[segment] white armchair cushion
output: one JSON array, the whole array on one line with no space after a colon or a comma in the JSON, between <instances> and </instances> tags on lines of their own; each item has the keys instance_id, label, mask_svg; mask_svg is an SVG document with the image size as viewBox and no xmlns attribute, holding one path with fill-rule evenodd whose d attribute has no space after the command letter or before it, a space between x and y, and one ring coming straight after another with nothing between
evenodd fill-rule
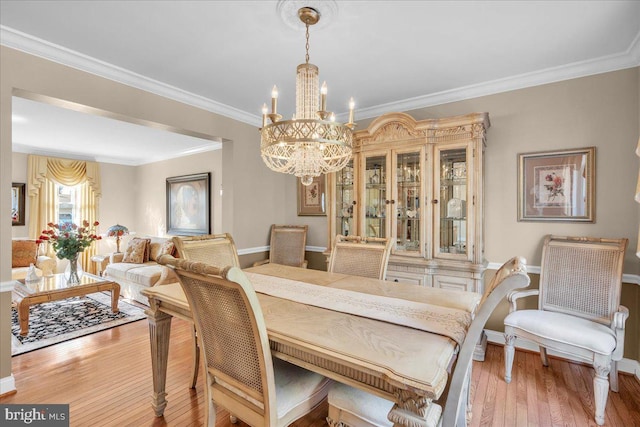
<instances>
[{"instance_id":1,"label":"white armchair cushion","mask_svg":"<svg viewBox=\"0 0 640 427\"><path fill-rule=\"evenodd\" d=\"M605 325L575 316L554 312L538 310L519 310L509 314L504 320L504 324L546 339L560 343L565 343L597 353L605 355L611 354L616 346L616 337L614 331Z\"/></svg>"},{"instance_id":2,"label":"white armchair cushion","mask_svg":"<svg viewBox=\"0 0 640 427\"><path fill-rule=\"evenodd\" d=\"M340 421L346 422L351 421L355 425L378 426L393 426L392 422L388 420L387 416L394 404L390 401L366 392L356 388L351 387L341 383L334 382L329 391L328 398L329 404L341 410L343 414Z\"/></svg>"},{"instance_id":3,"label":"white armchair cushion","mask_svg":"<svg viewBox=\"0 0 640 427\"><path fill-rule=\"evenodd\" d=\"M273 358L275 386L276 392L277 416L282 425L287 425L309 412L323 401L327 394L330 384L333 382L327 378L320 375L279 359Z\"/></svg>"}]
</instances>

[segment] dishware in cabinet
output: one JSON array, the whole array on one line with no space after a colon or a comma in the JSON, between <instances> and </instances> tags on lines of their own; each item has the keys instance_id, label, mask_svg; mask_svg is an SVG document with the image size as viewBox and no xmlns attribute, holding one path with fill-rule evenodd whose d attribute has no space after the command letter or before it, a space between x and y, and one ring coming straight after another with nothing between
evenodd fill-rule
<instances>
[{"instance_id":1,"label":"dishware in cabinet","mask_svg":"<svg viewBox=\"0 0 640 427\"><path fill-rule=\"evenodd\" d=\"M434 257L459 258L464 259L468 258L469 229L467 225L469 192L467 169L468 144L464 143L447 146L435 146L435 163L438 168L434 176L434 189L439 198L434 199Z\"/></svg>"},{"instance_id":2,"label":"dishware in cabinet","mask_svg":"<svg viewBox=\"0 0 640 427\"><path fill-rule=\"evenodd\" d=\"M388 171L389 169L387 153L384 152L380 153L370 153L362 154L360 164L363 166L360 174L360 192L363 196L362 202L363 208L360 212L360 219L358 233L361 236L381 238L389 238L389 212L392 207L388 189Z\"/></svg>"},{"instance_id":3,"label":"dishware in cabinet","mask_svg":"<svg viewBox=\"0 0 640 427\"><path fill-rule=\"evenodd\" d=\"M333 188L335 188L335 207L333 211L333 221L335 225L336 234L347 236L356 234L357 203L356 188L354 184L355 180L355 165L352 158L345 168L335 173L333 177L335 181Z\"/></svg>"}]
</instances>

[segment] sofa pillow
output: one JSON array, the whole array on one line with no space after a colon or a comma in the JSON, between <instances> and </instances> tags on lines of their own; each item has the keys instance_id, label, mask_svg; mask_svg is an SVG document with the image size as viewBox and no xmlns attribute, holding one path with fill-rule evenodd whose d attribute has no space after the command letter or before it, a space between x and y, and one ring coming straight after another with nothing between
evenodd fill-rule
<instances>
[{"instance_id":1,"label":"sofa pillow","mask_svg":"<svg viewBox=\"0 0 640 427\"><path fill-rule=\"evenodd\" d=\"M168 240L161 244L160 250L158 256L159 257L163 255L169 255L173 256L175 251L175 245L173 241L169 240Z\"/></svg>"},{"instance_id":2,"label":"sofa pillow","mask_svg":"<svg viewBox=\"0 0 640 427\"><path fill-rule=\"evenodd\" d=\"M135 238L129 241L122 260L123 263L130 263L141 264L145 262L145 255L149 256L148 255L148 240L146 239Z\"/></svg>"},{"instance_id":3,"label":"sofa pillow","mask_svg":"<svg viewBox=\"0 0 640 427\"><path fill-rule=\"evenodd\" d=\"M173 255L175 248L174 242L170 240L166 240L161 242L154 242L150 243L150 254L149 259L152 261L157 261L160 256L165 255Z\"/></svg>"},{"instance_id":4,"label":"sofa pillow","mask_svg":"<svg viewBox=\"0 0 640 427\"><path fill-rule=\"evenodd\" d=\"M38 246L36 242L32 240L12 240L12 268L21 267L28 267L32 264L36 265L37 258Z\"/></svg>"}]
</instances>

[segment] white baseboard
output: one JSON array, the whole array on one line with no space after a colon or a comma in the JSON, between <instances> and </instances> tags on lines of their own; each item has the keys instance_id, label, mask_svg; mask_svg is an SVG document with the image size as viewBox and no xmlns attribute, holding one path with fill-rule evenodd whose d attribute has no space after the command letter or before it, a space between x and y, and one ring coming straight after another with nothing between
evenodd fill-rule
<instances>
[{"instance_id":1,"label":"white baseboard","mask_svg":"<svg viewBox=\"0 0 640 427\"><path fill-rule=\"evenodd\" d=\"M618 362L618 371L635 375L640 382L640 363L635 360L623 358L622 360ZM516 337L515 347L537 353L539 353L539 349L538 345L530 341ZM488 340L488 342L501 345L505 345L504 333L485 329ZM548 350L548 355L560 357L566 359L573 360L567 355L558 353L552 350Z\"/></svg>"},{"instance_id":2,"label":"white baseboard","mask_svg":"<svg viewBox=\"0 0 640 427\"><path fill-rule=\"evenodd\" d=\"M12 392L16 390L14 377L12 374L8 377L2 378L0 380L0 396L4 395L4 394Z\"/></svg>"}]
</instances>

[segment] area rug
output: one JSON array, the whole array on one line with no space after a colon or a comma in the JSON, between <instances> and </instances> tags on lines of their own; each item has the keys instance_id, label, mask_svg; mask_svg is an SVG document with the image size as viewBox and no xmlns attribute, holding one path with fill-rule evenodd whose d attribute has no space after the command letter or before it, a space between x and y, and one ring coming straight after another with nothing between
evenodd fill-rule
<instances>
[{"instance_id":1,"label":"area rug","mask_svg":"<svg viewBox=\"0 0 640 427\"><path fill-rule=\"evenodd\" d=\"M20 336L20 330L16 308L12 306L12 356L21 354L62 342L146 318L143 309L120 299L118 304L119 312L114 314L111 310L111 293L93 293L84 297L76 297L58 301L34 305L30 307L29 332L27 336Z\"/></svg>"}]
</instances>

